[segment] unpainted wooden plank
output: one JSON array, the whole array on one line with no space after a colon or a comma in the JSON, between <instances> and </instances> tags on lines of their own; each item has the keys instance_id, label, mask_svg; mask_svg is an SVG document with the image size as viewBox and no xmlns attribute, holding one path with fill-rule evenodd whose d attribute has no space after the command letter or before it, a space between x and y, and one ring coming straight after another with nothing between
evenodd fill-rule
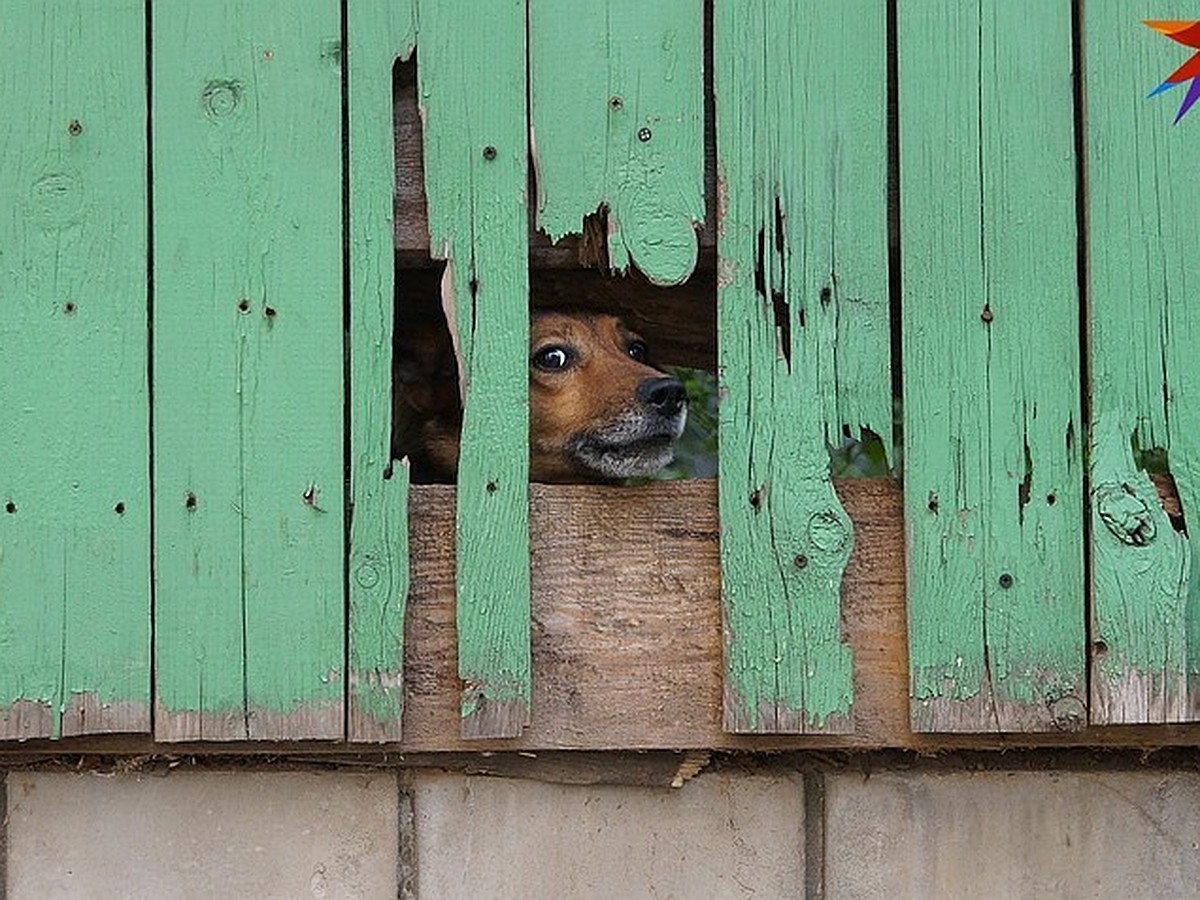
<instances>
[{"instance_id":1,"label":"unpainted wooden plank","mask_svg":"<svg viewBox=\"0 0 1200 900\"><path fill-rule=\"evenodd\" d=\"M342 192L340 5L334 0L303 0L281 15L277 3L229 0L206 6L203 16L191 5L159 1L152 9L154 296L154 473L156 488L156 736L161 740L331 738L343 735L344 606Z\"/></svg>"},{"instance_id":2,"label":"unpainted wooden plank","mask_svg":"<svg viewBox=\"0 0 1200 900\"><path fill-rule=\"evenodd\" d=\"M727 734L721 706L724 676L717 485L711 480L691 480L629 488L531 485L534 687L535 718L521 737L503 741L465 741L459 735L454 613L453 487L422 484L411 488L411 588L406 646L404 739L396 748L405 752L511 748L520 750L691 748L768 749L807 747L892 746L936 748L940 739L908 732L904 615L903 531L899 485L885 480L839 481L838 492L854 519L857 538L845 575L845 631L853 647L855 686L853 734Z\"/></svg>"},{"instance_id":3,"label":"unpainted wooden plank","mask_svg":"<svg viewBox=\"0 0 1200 900\"><path fill-rule=\"evenodd\" d=\"M1077 729L1086 721L1077 252L1070 2L953 2L899 3L898 22L906 523L909 559L909 630L913 729L920 731L1021 731Z\"/></svg>"},{"instance_id":4,"label":"unpainted wooden plank","mask_svg":"<svg viewBox=\"0 0 1200 900\"><path fill-rule=\"evenodd\" d=\"M1200 509L1200 324L1193 309L1200 269L1191 239L1200 210L1200 200L1192 189L1200 119L1195 112L1171 125L1187 87L1143 100L1195 51L1144 26L1140 19L1193 20L1197 9L1177 0L1158 3L1090 0L1083 9L1089 317L1093 387L1091 401L1091 532L1093 568L1091 718L1097 725L1192 721L1200 715L1200 532L1190 520ZM1166 463L1180 494L1182 512L1173 518L1161 507L1145 466Z\"/></svg>"},{"instance_id":5,"label":"unpainted wooden plank","mask_svg":"<svg viewBox=\"0 0 1200 900\"><path fill-rule=\"evenodd\" d=\"M392 355L395 299L393 222L394 158L392 71L396 60L411 55L416 39L415 6L384 0L358 1L347 6L347 67L349 116L350 350L350 483L351 513L349 559L348 739L352 741L395 741L401 736L404 614L408 588L407 466L391 462Z\"/></svg>"},{"instance_id":6,"label":"unpainted wooden plank","mask_svg":"<svg viewBox=\"0 0 1200 900\"><path fill-rule=\"evenodd\" d=\"M148 730L150 676L150 495L148 475L146 137L144 4L117 0L99 9L89 2L42 3L21 1L6 5L0 36L0 106L6 113L0 148L0 407L6 420L0 431L0 739Z\"/></svg>"},{"instance_id":7,"label":"unpainted wooden plank","mask_svg":"<svg viewBox=\"0 0 1200 900\"><path fill-rule=\"evenodd\" d=\"M885 99L886 23L884 7L866 0L816 10L757 0L725 0L714 7L714 44L718 185L718 310L720 391L720 490L726 645L725 727L736 732L836 732L852 727L852 657L841 626L841 579L853 545L853 527L831 486L827 445L838 445L846 429L870 429L890 441L891 399L888 328Z\"/></svg>"},{"instance_id":8,"label":"unpainted wooden plank","mask_svg":"<svg viewBox=\"0 0 1200 900\"><path fill-rule=\"evenodd\" d=\"M528 373L527 160L525 6L521 0L460 3L437 0L419 5L418 82L424 120L424 156L432 252L448 261L443 291L458 349L465 397L457 499L457 598L463 734L473 737L518 736L530 717L528 478Z\"/></svg>"},{"instance_id":9,"label":"unpainted wooden plank","mask_svg":"<svg viewBox=\"0 0 1200 900\"><path fill-rule=\"evenodd\" d=\"M644 4L635 0L605 0L584 4L529 0L531 131L537 189L537 224L556 241L568 233L582 233L584 216L607 209L609 263L623 272L631 262L656 284L678 284L688 277L697 263L697 228L704 218L703 61L703 4L688 0Z\"/></svg>"}]
</instances>

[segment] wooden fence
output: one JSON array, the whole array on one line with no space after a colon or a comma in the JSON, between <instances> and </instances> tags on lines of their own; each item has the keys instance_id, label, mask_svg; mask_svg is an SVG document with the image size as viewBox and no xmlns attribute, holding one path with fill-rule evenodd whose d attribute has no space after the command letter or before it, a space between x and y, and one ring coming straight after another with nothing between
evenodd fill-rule
<instances>
[{"instance_id":1,"label":"wooden fence","mask_svg":"<svg viewBox=\"0 0 1200 900\"><path fill-rule=\"evenodd\" d=\"M211 0L18 0L0 33L0 413L0 738L25 739L133 732L161 741L341 739L414 749L861 746L1196 741L1195 728L1109 729L1198 719L1200 589L1188 519L1200 498L1200 316L1191 309L1200 269L1186 246L1200 212L1191 181L1200 125L1148 93L1192 52L1140 24L1189 14L1182 1L855 0L834 4L733 0L569 4L540 0ZM529 486L525 405L530 277L568 241L601 209L610 264L642 274L600 287L666 337L704 335L715 304L721 430L719 480L633 488ZM393 333L405 327L406 273L425 254L446 262L440 291L454 315L467 384L458 487L414 486L390 450ZM832 484L828 451L847 435L880 435L904 478ZM412 92L394 92L394 65L417 58Z\"/></svg>"}]
</instances>

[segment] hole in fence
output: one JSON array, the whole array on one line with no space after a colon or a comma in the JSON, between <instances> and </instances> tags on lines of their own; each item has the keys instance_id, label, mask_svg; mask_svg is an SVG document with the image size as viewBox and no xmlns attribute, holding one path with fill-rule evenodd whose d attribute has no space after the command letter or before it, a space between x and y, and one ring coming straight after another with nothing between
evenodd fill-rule
<instances>
[{"instance_id":1,"label":"hole in fence","mask_svg":"<svg viewBox=\"0 0 1200 900\"><path fill-rule=\"evenodd\" d=\"M653 284L633 267L626 275L610 271L607 211L603 206L580 223L581 233L553 242L541 232L531 231L529 246L530 302L534 318L544 310L584 316L615 315L648 347L648 365L677 380L688 397L688 414L674 445L673 459L653 474L631 480L715 477L717 469L716 288L715 260L711 251L702 250L696 272L681 286L665 288ZM408 459L413 483L454 483L462 418L458 365L441 295L446 262L430 257L422 152L423 132L418 106L417 60L396 64L393 75L396 188L395 202L396 280L392 386L392 457ZM536 450L539 445L567 446L569 440L543 430L551 417L564 433L601 432L605 415L611 421L638 403L637 382L613 374L622 366L635 367L629 347L586 346L580 348L579 360L606 353L611 367L584 380L586 388L568 402L566 389L544 390L531 386L532 427L544 439L533 442L531 481L596 481L598 476L574 458L570 466L549 466ZM488 304L491 281L457 273L465 281L456 286L463 302ZM614 112L623 102L612 96L605 101ZM459 328L468 328L465 309L459 317ZM537 197L537 184L531 184L527 196ZM652 440L666 442L669 438L657 434ZM642 371L642 381L654 374ZM545 405L557 405L548 415Z\"/></svg>"},{"instance_id":2,"label":"hole in fence","mask_svg":"<svg viewBox=\"0 0 1200 900\"><path fill-rule=\"evenodd\" d=\"M1155 487L1162 508L1175 532L1185 535L1188 533L1185 515L1175 479L1171 472L1169 453L1166 448L1157 446L1143 448L1140 444L1139 435L1135 432L1131 437L1131 449L1135 465L1149 476Z\"/></svg>"},{"instance_id":3,"label":"hole in fence","mask_svg":"<svg viewBox=\"0 0 1200 900\"><path fill-rule=\"evenodd\" d=\"M114 512L118 515L124 515L126 508L126 504L122 501L118 501L114 506Z\"/></svg>"},{"instance_id":4,"label":"hole in fence","mask_svg":"<svg viewBox=\"0 0 1200 900\"><path fill-rule=\"evenodd\" d=\"M17 511L17 507L14 502L10 500L5 503L5 512L9 514L15 514Z\"/></svg>"}]
</instances>

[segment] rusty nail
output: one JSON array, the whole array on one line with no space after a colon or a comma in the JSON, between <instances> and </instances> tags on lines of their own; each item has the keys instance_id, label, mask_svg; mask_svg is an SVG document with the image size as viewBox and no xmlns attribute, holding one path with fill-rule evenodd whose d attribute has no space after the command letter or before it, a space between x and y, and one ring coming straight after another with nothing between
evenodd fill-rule
<instances>
[{"instance_id":1,"label":"rusty nail","mask_svg":"<svg viewBox=\"0 0 1200 900\"><path fill-rule=\"evenodd\" d=\"M623 106L623 99L619 96L615 95L610 98L609 103L610 108L615 111L620 110Z\"/></svg>"},{"instance_id":2,"label":"rusty nail","mask_svg":"<svg viewBox=\"0 0 1200 900\"><path fill-rule=\"evenodd\" d=\"M637 133L638 140L644 143L649 141L652 137L652 133L650 129L644 126L643 128L639 129Z\"/></svg>"},{"instance_id":3,"label":"rusty nail","mask_svg":"<svg viewBox=\"0 0 1200 900\"><path fill-rule=\"evenodd\" d=\"M484 159L490 161L495 159L497 154L496 148L490 144L484 147L482 155Z\"/></svg>"},{"instance_id":4,"label":"rusty nail","mask_svg":"<svg viewBox=\"0 0 1200 900\"><path fill-rule=\"evenodd\" d=\"M980 315L981 320L986 323L989 323L993 321L994 315L990 308L990 305L985 305Z\"/></svg>"},{"instance_id":5,"label":"rusty nail","mask_svg":"<svg viewBox=\"0 0 1200 900\"><path fill-rule=\"evenodd\" d=\"M799 554L794 559L794 565L798 568L802 569L807 567L809 561L807 556L804 554Z\"/></svg>"},{"instance_id":6,"label":"rusty nail","mask_svg":"<svg viewBox=\"0 0 1200 900\"><path fill-rule=\"evenodd\" d=\"M78 119L72 119L69 124L67 129L70 135L77 136L83 131L82 126Z\"/></svg>"},{"instance_id":7,"label":"rusty nail","mask_svg":"<svg viewBox=\"0 0 1200 900\"><path fill-rule=\"evenodd\" d=\"M999 584L1002 589L1007 589L1012 587L1014 582L1013 576L1009 573L1005 572L999 576Z\"/></svg>"}]
</instances>

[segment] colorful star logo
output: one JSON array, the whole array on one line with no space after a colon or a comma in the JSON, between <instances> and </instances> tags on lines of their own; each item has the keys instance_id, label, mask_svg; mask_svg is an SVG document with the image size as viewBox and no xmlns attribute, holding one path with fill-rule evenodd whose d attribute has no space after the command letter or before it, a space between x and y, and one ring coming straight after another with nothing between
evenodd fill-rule
<instances>
[{"instance_id":1,"label":"colorful star logo","mask_svg":"<svg viewBox=\"0 0 1200 900\"><path fill-rule=\"evenodd\" d=\"M1173 122L1177 123L1200 98L1200 51L1190 57L1186 62L1170 75L1149 95L1148 99L1189 80L1190 85ZM1155 21L1145 20L1144 24L1175 41L1189 47L1200 50L1200 21Z\"/></svg>"}]
</instances>

